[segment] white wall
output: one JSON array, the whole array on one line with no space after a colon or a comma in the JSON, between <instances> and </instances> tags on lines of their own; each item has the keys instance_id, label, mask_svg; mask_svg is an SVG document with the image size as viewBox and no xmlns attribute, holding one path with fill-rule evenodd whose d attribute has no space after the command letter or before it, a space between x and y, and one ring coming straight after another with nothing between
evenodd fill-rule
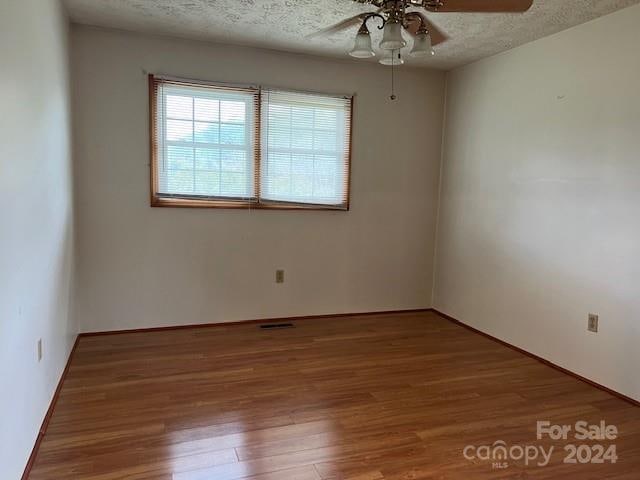
<instances>
[{"instance_id":1,"label":"white wall","mask_svg":"<svg viewBox=\"0 0 640 480\"><path fill-rule=\"evenodd\" d=\"M419 308L431 306L433 251L442 124L444 73L402 69L397 82L399 101L389 102L390 70L378 65L343 62L275 52L74 26L72 35L77 151L79 317L83 331L94 331L315 314ZM356 93L353 144L351 211L347 212L214 210L153 208L149 206L148 94L145 71L215 81L247 83L338 93ZM274 284L275 268L285 268L286 283Z\"/></svg>"},{"instance_id":2,"label":"white wall","mask_svg":"<svg viewBox=\"0 0 640 480\"><path fill-rule=\"evenodd\" d=\"M638 88L640 75L640 6L636 6L449 73L436 269L434 307L471 325L627 395L640 399L640 200L640 97ZM600 331L597 335L586 331L588 311L600 314Z\"/></svg>"},{"instance_id":3,"label":"white wall","mask_svg":"<svg viewBox=\"0 0 640 480\"><path fill-rule=\"evenodd\" d=\"M0 478L10 480L20 478L69 353L77 330L70 320L69 310L72 274L73 219L70 166L70 125L67 64L67 23L57 2L36 0L5 0L0 3L0 354L0 375L3 392L0 396ZM37 363L37 338L43 339L43 361Z\"/></svg>"}]
</instances>

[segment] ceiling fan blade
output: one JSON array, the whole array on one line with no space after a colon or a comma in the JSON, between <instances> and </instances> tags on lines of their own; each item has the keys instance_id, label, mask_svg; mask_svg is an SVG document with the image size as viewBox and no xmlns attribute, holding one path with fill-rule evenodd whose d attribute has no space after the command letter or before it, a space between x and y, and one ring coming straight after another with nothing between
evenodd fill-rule
<instances>
[{"instance_id":1,"label":"ceiling fan blade","mask_svg":"<svg viewBox=\"0 0 640 480\"><path fill-rule=\"evenodd\" d=\"M449 37L437 27L428 19L422 14L418 12L411 12L421 17L428 30L431 37L431 41L433 46L440 44L446 41ZM415 36L419 27L421 23L414 18L412 22L410 19L407 30L408 30L410 34Z\"/></svg>"},{"instance_id":2,"label":"ceiling fan blade","mask_svg":"<svg viewBox=\"0 0 640 480\"><path fill-rule=\"evenodd\" d=\"M439 0L444 4L429 11L438 12L465 12L488 13L520 13L525 12L531 8L534 0Z\"/></svg>"},{"instance_id":3,"label":"ceiling fan blade","mask_svg":"<svg viewBox=\"0 0 640 480\"><path fill-rule=\"evenodd\" d=\"M344 20L338 23L310 34L306 35L307 39L316 38L322 36L328 36L341 31L351 28L351 27L359 24L363 21L367 14L363 13L364 14L359 14Z\"/></svg>"}]
</instances>

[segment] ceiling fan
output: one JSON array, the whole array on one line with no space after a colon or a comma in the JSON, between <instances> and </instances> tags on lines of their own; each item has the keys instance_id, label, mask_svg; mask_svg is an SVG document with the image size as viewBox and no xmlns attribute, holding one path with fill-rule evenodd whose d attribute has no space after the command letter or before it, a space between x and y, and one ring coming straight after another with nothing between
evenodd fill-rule
<instances>
[{"instance_id":1,"label":"ceiling fan","mask_svg":"<svg viewBox=\"0 0 640 480\"><path fill-rule=\"evenodd\" d=\"M523 13L530 9L534 0L352 0L358 3L374 6L378 10L356 15L315 33L311 37L330 35L360 24L353 49L348 53L355 58L369 58L375 56L367 23L371 20L379 20L378 29L383 30L383 37L379 47L386 53L379 63L392 66L404 63L400 51L407 43L401 34L404 29L415 39L409 55L413 57L422 57L436 54L432 47L448 40L448 36L433 25L422 11L432 13Z\"/></svg>"}]
</instances>

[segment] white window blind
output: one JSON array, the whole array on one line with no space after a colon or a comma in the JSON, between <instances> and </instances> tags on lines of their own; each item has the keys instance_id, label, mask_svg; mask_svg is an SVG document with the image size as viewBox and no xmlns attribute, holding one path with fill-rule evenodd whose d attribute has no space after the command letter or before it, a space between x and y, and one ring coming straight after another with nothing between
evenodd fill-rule
<instances>
[{"instance_id":1,"label":"white window blind","mask_svg":"<svg viewBox=\"0 0 640 480\"><path fill-rule=\"evenodd\" d=\"M262 138L260 171L261 179L261 198L266 201L331 206L345 209L348 205L348 192L351 116L351 98L271 90L263 90L261 110L262 118L261 134Z\"/></svg>"},{"instance_id":2,"label":"white window blind","mask_svg":"<svg viewBox=\"0 0 640 480\"><path fill-rule=\"evenodd\" d=\"M157 194L165 197L204 199L252 199L256 197L255 146L255 126L258 104L258 92L253 90L188 84L159 80L155 86L155 143L157 163L156 182Z\"/></svg>"},{"instance_id":3,"label":"white window blind","mask_svg":"<svg viewBox=\"0 0 640 480\"><path fill-rule=\"evenodd\" d=\"M352 98L346 97L209 84L193 81L157 77L150 75L152 206L230 207L262 208L349 209L349 175Z\"/></svg>"}]
</instances>

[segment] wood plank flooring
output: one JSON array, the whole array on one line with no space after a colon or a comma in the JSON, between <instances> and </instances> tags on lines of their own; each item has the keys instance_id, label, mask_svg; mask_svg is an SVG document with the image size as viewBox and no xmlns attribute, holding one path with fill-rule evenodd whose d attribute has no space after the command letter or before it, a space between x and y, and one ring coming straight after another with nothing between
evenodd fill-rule
<instances>
[{"instance_id":1,"label":"wood plank flooring","mask_svg":"<svg viewBox=\"0 0 640 480\"><path fill-rule=\"evenodd\" d=\"M332 480L503 479L640 479L640 409L429 312L295 321L295 328L263 331L254 324L124 334L81 338L29 478L33 480L234 480ZM554 424L573 424L579 420L617 425L619 433L617 440L593 443L617 444L617 464L564 464L564 446L572 441L536 440L536 420L547 420ZM508 468L494 468L496 460L464 459L465 445L492 445L500 439L510 445L555 446L548 466L525 465L524 460L507 460Z\"/></svg>"}]
</instances>

